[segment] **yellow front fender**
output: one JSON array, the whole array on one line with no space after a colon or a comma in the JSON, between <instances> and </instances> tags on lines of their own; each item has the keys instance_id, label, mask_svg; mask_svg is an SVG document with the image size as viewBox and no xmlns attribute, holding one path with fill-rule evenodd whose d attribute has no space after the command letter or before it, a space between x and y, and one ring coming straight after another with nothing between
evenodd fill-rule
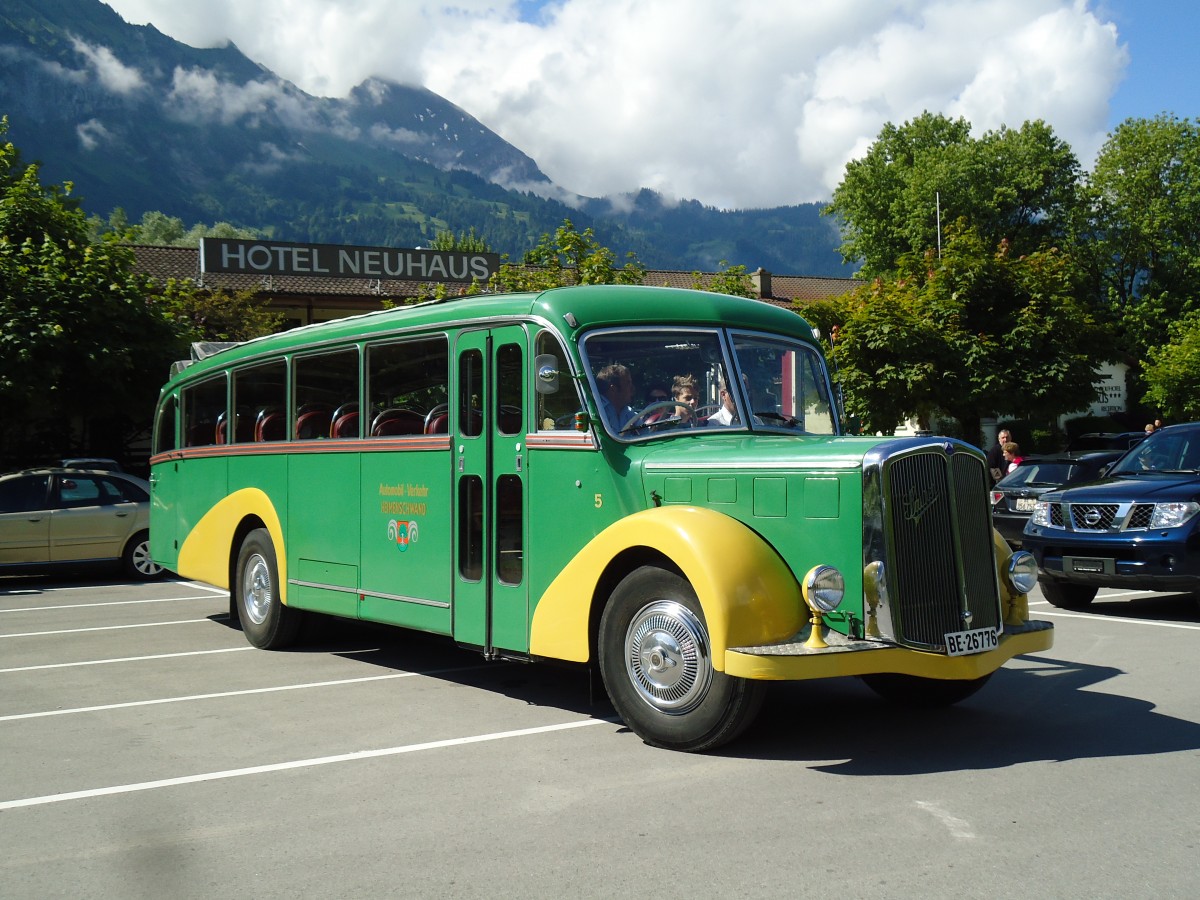
<instances>
[{"instance_id":1,"label":"yellow front fender","mask_svg":"<svg viewBox=\"0 0 1200 900\"><path fill-rule=\"evenodd\" d=\"M256 488L245 488L228 495L211 508L190 531L179 552L177 573L185 577L228 589L230 557L237 550L232 545L237 529L247 516L255 516L264 523L273 542L277 561L280 597L285 604L287 579L286 555L280 520L273 504L265 492Z\"/></svg>"},{"instance_id":2,"label":"yellow front fender","mask_svg":"<svg viewBox=\"0 0 1200 900\"><path fill-rule=\"evenodd\" d=\"M673 561L693 587L702 606L712 646L713 668L724 672L727 647L761 645L780 641L797 633L807 618L798 583L779 555L745 524L719 512L695 507L673 506L640 511L611 525L589 542L556 577L536 604L531 627L530 650L533 655L578 662L590 661L589 622L592 602L605 603L606 597L596 597L596 588L609 564L624 550L640 547L653 548Z\"/></svg>"}]
</instances>

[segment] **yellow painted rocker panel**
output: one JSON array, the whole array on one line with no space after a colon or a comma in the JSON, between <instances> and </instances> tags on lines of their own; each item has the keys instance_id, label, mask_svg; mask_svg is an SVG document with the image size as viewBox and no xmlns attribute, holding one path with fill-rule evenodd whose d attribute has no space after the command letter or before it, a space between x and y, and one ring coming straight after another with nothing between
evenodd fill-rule
<instances>
[{"instance_id":1,"label":"yellow painted rocker panel","mask_svg":"<svg viewBox=\"0 0 1200 900\"><path fill-rule=\"evenodd\" d=\"M227 589L231 554L237 551L232 542L237 529L247 516L256 516L265 524L274 545L278 568L280 597L285 604L287 583L286 560L282 530L276 510L266 493L256 488L244 488L227 496L211 508L191 530L180 549L177 574Z\"/></svg>"},{"instance_id":2,"label":"yellow painted rocker panel","mask_svg":"<svg viewBox=\"0 0 1200 900\"><path fill-rule=\"evenodd\" d=\"M671 559L682 571L697 594L704 613L712 647L713 668L724 671L726 647L769 644L783 640L799 631L807 617L799 586L777 553L745 524L715 511L693 507L673 506L640 511L609 526L586 545L549 585L537 604L531 626L530 651L537 656L587 663L590 653L588 627L591 601L605 568L621 552L632 547L651 547Z\"/></svg>"},{"instance_id":3,"label":"yellow painted rocker panel","mask_svg":"<svg viewBox=\"0 0 1200 900\"><path fill-rule=\"evenodd\" d=\"M936 679L973 680L994 671L1014 656L1051 649L1053 642L1053 629L1001 636L1000 644L996 649L978 654L954 657L896 647L877 650L835 652L794 656L763 656L731 650L726 653L726 673L738 677L760 680L798 680L881 673L895 673Z\"/></svg>"}]
</instances>

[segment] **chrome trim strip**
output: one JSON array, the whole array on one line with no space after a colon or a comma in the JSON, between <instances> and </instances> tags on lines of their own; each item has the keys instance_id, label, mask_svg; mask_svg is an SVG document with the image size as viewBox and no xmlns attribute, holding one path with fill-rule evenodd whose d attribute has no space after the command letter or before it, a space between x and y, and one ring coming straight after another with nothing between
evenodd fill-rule
<instances>
[{"instance_id":1,"label":"chrome trim strip","mask_svg":"<svg viewBox=\"0 0 1200 900\"><path fill-rule=\"evenodd\" d=\"M442 609L450 609L451 603L399 595L394 595L372 591L363 591L357 588L350 588L343 586L292 579L288 579L289 586L317 588L334 592L354 594L363 600L368 597L408 603Z\"/></svg>"},{"instance_id":2,"label":"chrome trim strip","mask_svg":"<svg viewBox=\"0 0 1200 900\"><path fill-rule=\"evenodd\" d=\"M442 609L449 609L451 605L449 602L431 600L420 598L398 595L394 595L371 591L362 591L360 595L364 599L368 597L432 607Z\"/></svg>"}]
</instances>

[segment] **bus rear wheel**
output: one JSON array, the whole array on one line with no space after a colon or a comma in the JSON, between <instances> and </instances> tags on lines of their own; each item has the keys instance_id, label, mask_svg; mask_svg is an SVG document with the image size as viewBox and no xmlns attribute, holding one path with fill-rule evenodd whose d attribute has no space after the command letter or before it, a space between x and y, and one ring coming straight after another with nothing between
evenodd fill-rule
<instances>
[{"instance_id":1,"label":"bus rear wheel","mask_svg":"<svg viewBox=\"0 0 1200 900\"><path fill-rule=\"evenodd\" d=\"M612 703L630 729L651 745L673 750L700 751L715 748L737 737L753 720L760 709L766 687L764 683L732 677L713 669L709 636L701 606L689 582L675 573L649 566L634 570L617 585L601 617L598 650L600 670Z\"/></svg>"},{"instance_id":2,"label":"bus rear wheel","mask_svg":"<svg viewBox=\"0 0 1200 900\"><path fill-rule=\"evenodd\" d=\"M235 586L237 611L243 631L251 644L262 649L278 649L291 645L295 639L301 623L299 612L283 605L280 598L276 552L268 532L261 528L251 531L243 540L238 557Z\"/></svg>"}]
</instances>

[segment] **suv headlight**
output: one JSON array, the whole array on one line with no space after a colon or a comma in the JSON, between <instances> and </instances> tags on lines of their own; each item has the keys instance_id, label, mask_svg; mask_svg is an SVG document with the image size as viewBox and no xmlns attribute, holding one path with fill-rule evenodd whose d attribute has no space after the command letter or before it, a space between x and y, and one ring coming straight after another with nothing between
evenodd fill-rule
<instances>
[{"instance_id":1,"label":"suv headlight","mask_svg":"<svg viewBox=\"0 0 1200 900\"><path fill-rule=\"evenodd\" d=\"M1034 525L1047 526L1050 524L1050 518L1049 511L1050 505L1048 501L1038 500L1035 504L1030 520Z\"/></svg>"},{"instance_id":2,"label":"suv headlight","mask_svg":"<svg viewBox=\"0 0 1200 900\"><path fill-rule=\"evenodd\" d=\"M1178 527L1186 523L1200 511L1200 504L1193 501L1185 502L1171 502L1155 504L1149 527L1153 529Z\"/></svg>"}]
</instances>

